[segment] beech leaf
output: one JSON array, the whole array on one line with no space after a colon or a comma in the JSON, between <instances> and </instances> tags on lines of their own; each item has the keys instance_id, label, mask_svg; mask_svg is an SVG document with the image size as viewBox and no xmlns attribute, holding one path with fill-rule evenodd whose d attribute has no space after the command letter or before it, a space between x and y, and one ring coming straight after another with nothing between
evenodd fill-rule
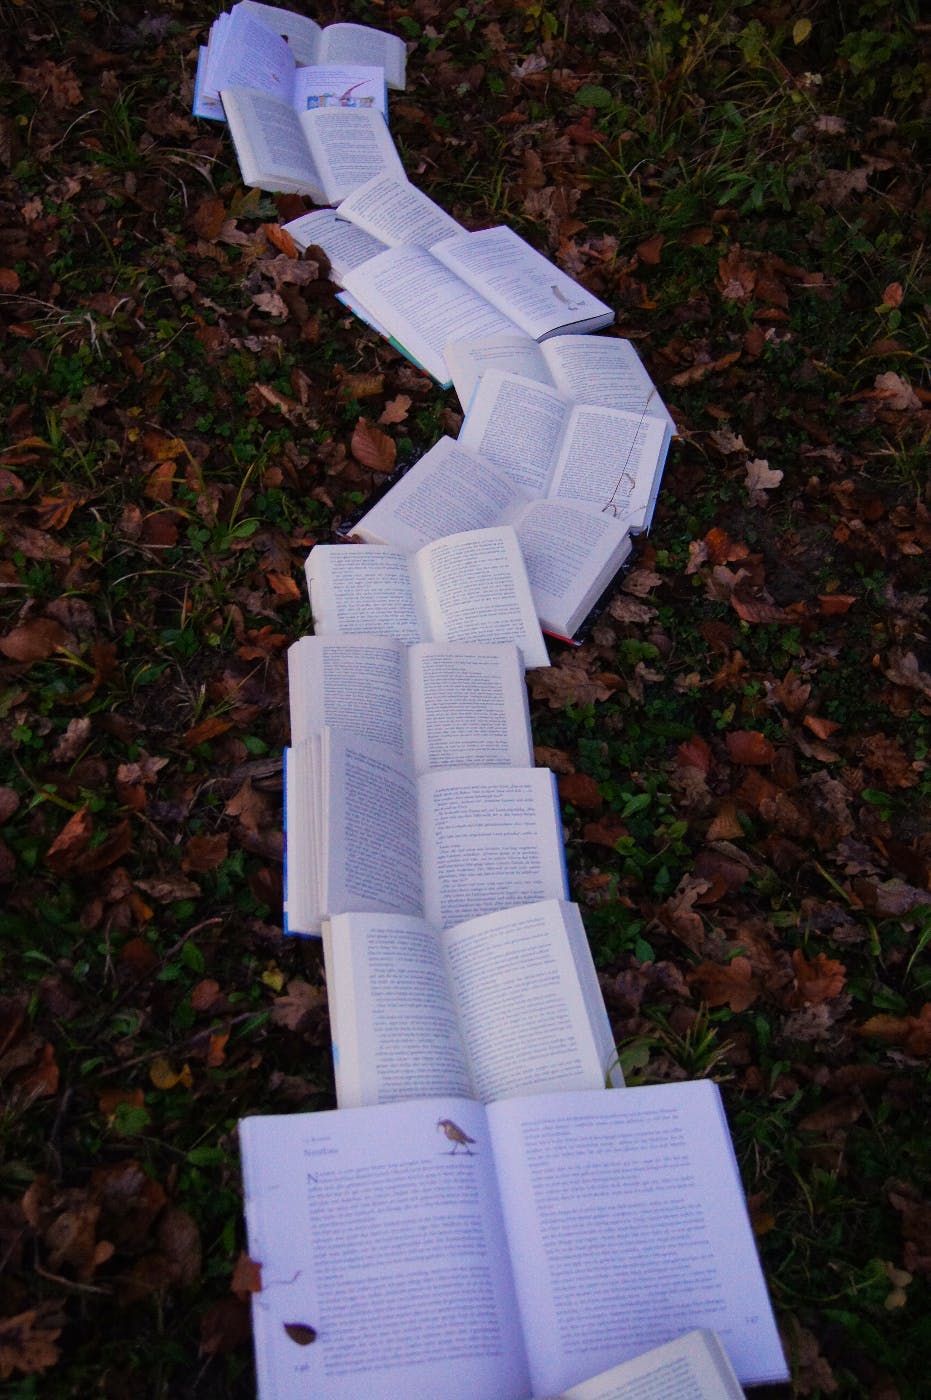
<instances>
[{"instance_id":1,"label":"beech leaf","mask_svg":"<svg viewBox=\"0 0 931 1400\"><path fill-rule=\"evenodd\" d=\"M265 234L271 244L287 257L296 259L300 257L300 252L291 234L278 224L271 224L265 223L262 227Z\"/></svg>"},{"instance_id":2,"label":"beech leaf","mask_svg":"<svg viewBox=\"0 0 931 1400\"><path fill-rule=\"evenodd\" d=\"M394 468L396 460L396 446L393 440L367 419L360 417L352 435L351 446L352 454L360 464L378 473L389 474Z\"/></svg>"}]
</instances>

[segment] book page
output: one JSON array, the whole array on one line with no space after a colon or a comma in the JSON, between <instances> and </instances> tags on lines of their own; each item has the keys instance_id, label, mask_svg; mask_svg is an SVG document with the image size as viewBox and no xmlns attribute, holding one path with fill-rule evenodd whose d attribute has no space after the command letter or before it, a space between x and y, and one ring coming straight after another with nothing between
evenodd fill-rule
<instances>
[{"instance_id":1,"label":"book page","mask_svg":"<svg viewBox=\"0 0 931 1400\"><path fill-rule=\"evenodd\" d=\"M334 917L323 929L328 1001L333 1029L336 1084L339 1108L343 1108L444 1094L474 1096L441 946L436 932L425 921L389 915L349 914Z\"/></svg>"},{"instance_id":2,"label":"book page","mask_svg":"<svg viewBox=\"0 0 931 1400\"><path fill-rule=\"evenodd\" d=\"M408 557L399 551L376 546L366 548L337 545L315 545L304 565L310 593L315 629L318 634L339 633L346 634L357 633L390 636L408 643L424 639L424 625L419 612Z\"/></svg>"},{"instance_id":3,"label":"book page","mask_svg":"<svg viewBox=\"0 0 931 1400\"><path fill-rule=\"evenodd\" d=\"M744 1400L744 1395L721 1344L713 1332L696 1330L589 1380L565 1390L559 1400Z\"/></svg>"},{"instance_id":4,"label":"book page","mask_svg":"<svg viewBox=\"0 0 931 1400\"><path fill-rule=\"evenodd\" d=\"M573 636L629 554L632 546L625 522L586 503L548 499L528 505L513 522L524 558L537 612L543 628L562 636Z\"/></svg>"},{"instance_id":5,"label":"book page","mask_svg":"<svg viewBox=\"0 0 931 1400\"><path fill-rule=\"evenodd\" d=\"M221 96L244 183L264 189L306 192L317 198L323 198L321 174L304 137L299 116L289 104L260 91L246 88L222 89Z\"/></svg>"},{"instance_id":6,"label":"book page","mask_svg":"<svg viewBox=\"0 0 931 1400\"><path fill-rule=\"evenodd\" d=\"M382 68L358 65L303 66L295 71L292 92L292 103L296 108L313 109L320 107L356 108L370 108L387 117L387 98L384 74Z\"/></svg>"},{"instance_id":7,"label":"book page","mask_svg":"<svg viewBox=\"0 0 931 1400\"><path fill-rule=\"evenodd\" d=\"M410 1400L416 1396L460 1400L508 1400L531 1393L482 1106L460 1098L433 1098L378 1107L248 1118L240 1123L249 1253L262 1265L262 1292L252 1295L259 1400ZM313 1346L293 1342L285 1328L296 1323L315 1330Z\"/></svg>"},{"instance_id":8,"label":"book page","mask_svg":"<svg viewBox=\"0 0 931 1400\"><path fill-rule=\"evenodd\" d=\"M743 1385L785 1378L787 1373L762 1274L717 1087L708 1080L651 1087L506 1100L488 1108L535 1393L555 1393L696 1327L716 1330Z\"/></svg>"},{"instance_id":9,"label":"book page","mask_svg":"<svg viewBox=\"0 0 931 1400\"><path fill-rule=\"evenodd\" d=\"M555 337L547 342L542 351L557 386L577 403L649 414L667 421L674 431L673 421L630 340L604 336L568 335Z\"/></svg>"},{"instance_id":10,"label":"book page","mask_svg":"<svg viewBox=\"0 0 931 1400\"><path fill-rule=\"evenodd\" d=\"M341 203L337 212L339 217L350 221L389 246L414 245L425 247L441 239L462 231L461 226L436 203L405 178L381 174L357 189Z\"/></svg>"},{"instance_id":11,"label":"book page","mask_svg":"<svg viewBox=\"0 0 931 1400\"><path fill-rule=\"evenodd\" d=\"M500 370L553 386L554 381L540 345L525 333L490 337L479 340L453 340L444 349L444 354L460 404L464 412L468 411L479 378L488 370ZM572 337L559 337L555 343Z\"/></svg>"},{"instance_id":12,"label":"book page","mask_svg":"<svg viewBox=\"0 0 931 1400\"><path fill-rule=\"evenodd\" d=\"M408 652L415 771L474 766L533 766L533 752L527 694L521 654L515 645L418 644Z\"/></svg>"},{"instance_id":13,"label":"book page","mask_svg":"<svg viewBox=\"0 0 931 1400\"><path fill-rule=\"evenodd\" d=\"M206 91L208 52L207 45L201 45L198 50L198 56L192 106L193 115L210 120L225 121L222 105L217 91L208 95Z\"/></svg>"},{"instance_id":14,"label":"book page","mask_svg":"<svg viewBox=\"0 0 931 1400\"><path fill-rule=\"evenodd\" d=\"M499 524L509 510L526 501L526 496L498 469L482 461L451 438L444 436L409 469L357 523L354 532L366 541L388 544L409 553L440 537Z\"/></svg>"},{"instance_id":15,"label":"book page","mask_svg":"<svg viewBox=\"0 0 931 1400\"><path fill-rule=\"evenodd\" d=\"M526 668L550 664L540 629L523 560L513 528L503 527L465 532L446 537L424 547L415 557L433 638L450 642L516 643L522 651Z\"/></svg>"},{"instance_id":16,"label":"book page","mask_svg":"<svg viewBox=\"0 0 931 1400\"><path fill-rule=\"evenodd\" d=\"M599 324L609 324L615 317L611 310L536 250L509 227L499 226L445 240L434 247L435 256L495 305L529 335L538 340L563 326L594 320Z\"/></svg>"},{"instance_id":17,"label":"book page","mask_svg":"<svg viewBox=\"0 0 931 1400\"><path fill-rule=\"evenodd\" d=\"M385 250L385 245L353 225L339 220L333 209L320 209L300 216L282 226L291 236L298 248L302 251L311 245L318 245L326 253L331 265L330 275L334 281L341 284L349 271Z\"/></svg>"},{"instance_id":18,"label":"book page","mask_svg":"<svg viewBox=\"0 0 931 1400\"><path fill-rule=\"evenodd\" d=\"M606 1067L594 1039L585 1002L563 920L562 904L552 900L494 913L447 929L443 940L476 1096L485 1102L508 1096L604 1087Z\"/></svg>"},{"instance_id":19,"label":"book page","mask_svg":"<svg viewBox=\"0 0 931 1400\"><path fill-rule=\"evenodd\" d=\"M321 739L315 736L298 745L284 748L284 820L285 842L284 877L284 928L289 935L315 935L319 933L323 910L323 841L321 828L323 811L321 784Z\"/></svg>"},{"instance_id":20,"label":"book page","mask_svg":"<svg viewBox=\"0 0 931 1400\"><path fill-rule=\"evenodd\" d=\"M298 744L327 726L350 736L368 739L384 745L405 763L411 759L409 698L407 674L407 647L392 638L359 635L344 637L303 637L288 649L289 699L292 744Z\"/></svg>"},{"instance_id":21,"label":"book page","mask_svg":"<svg viewBox=\"0 0 931 1400\"><path fill-rule=\"evenodd\" d=\"M397 89L405 88L406 46L401 37L365 26L349 23L337 23L329 26L323 31L319 61L329 63L350 63L374 66L384 69L387 85Z\"/></svg>"},{"instance_id":22,"label":"book page","mask_svg":"<svg viewBox=\"0 0 931 1400\"><path fill-rule=\"evenodd\" d=\"M209 45L205 76L206 94L209 98L226 88L250 88L265 91L287 102L291 101L296 60L286 41L271 29L237 6L217 33L219 42Z\"/></svg>"},{"instance_id":23,"label":"book page","mask_svg":"<svg viewBox=\"0 0 931 1400\"><path fill-rule=\"evenodd\" d=\"M328 202L336 203L374 176L387 171L403 177L403 167L381 112L368 108L323 107L298 113L308 144L319 165Z\"/></svg>"},{"instance_id":24,"label":"book page","mask_svg":"<svg viewBox=\"0 0 931 1400\"><path fill-rule=\"evenodd\" d=\"M426 775L420 779L420 821L424 854L425 914L431 923L443 928L505 908L546 899L567 899L564 850L553 775L548 769L463 769Z\"/></svg>"},{"instance_id":25,"label":"book page","mask_svg":"<svg viewBox=\"0 0 931 1400\"><path fill-rule=\"evenodd\" d=\"M399 247L390 250L349 274L345 282L346 287L431 375L445 382L449 376L442 353L444 345L454 336L475 337L514 331L514 324L435 260L427 250L415 247Z\"/></svg>"},{"instance_id":26,"label":"book page","mask_svg":"<svg viewBox=\"0 0 931 1400\"><path fill-rule=\"evenodd\" d=\"M490 370L480 379L458 439L463 447L503 470L512 481L530 495L544 495L557 454L561 436L572 406L556 389L512 374Z\"/></svg>"},{"instance_id":27,"label":"book page","mask_svg":"<svg viewBox=\"0 0 931 1400\"><path fill-rule=\"evenodd\" d=\"M323 823L326 834L324 913L332 916L338 913L376 911L424 916L421 845L416 781L404 765L384 747L364 740L344 738L332 730L323 730L325 774Z\"/></svg>"},{"instance_id":28,"label":"book page","mask_svg":"<svg viewBox=\"0 0 931 1400\"><path fill-rule=\"evenodd\" d=\"M279 35L286 39L298 64L312 64L318 61L318 51L319 39L322 32L320 25L308 17L286 9L265 4L257 0L240 0L234 7L235 12L245 12Z\"/></svg>"},{"instance_id":29,"label":"book page","mask_svg":"<svg viewBox=\"0 0 931 1400\"><path fill-rule=\"evenodd\" d=\"M668 439L665 423L649 416L581 406L573 410L567 423L563 444L553 473L550 494L555 497L590 501L619 518L626 518L629 528L639 528L646 519L647 507L665 460Z\"/></svg>"}]
</instances>

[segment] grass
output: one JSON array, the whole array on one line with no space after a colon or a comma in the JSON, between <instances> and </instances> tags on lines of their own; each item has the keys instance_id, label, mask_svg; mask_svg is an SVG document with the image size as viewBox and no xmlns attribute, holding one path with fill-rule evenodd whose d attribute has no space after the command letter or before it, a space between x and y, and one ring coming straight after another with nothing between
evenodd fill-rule
<instances>
[{"instance_id":1,"label":"grass","mask_svg":"<svg viewBox=\"0 0 931 1400\"><path fill-rule=\"evenodd\" d=\"M708 1074L721 1081L771 1290L793 1360L793 1395L918 1398L931 1354L926 1253L928 1053L920 1016L929 996L928 864L931 731L927 690L927 237L918 142L930 53L917 9L880 0L786 12L714 3L701 10L659 0L617 14L595 3L507 5L493 0L320 13L396 28L414 42L409 93L393 101L392 126L414 180L470 226L505 218L614 305L680 424L652 533L636 558L642 586L599 620L574 663L577 694L554 708L535 691L534 740L598 784L599 810L564 809L572 893L581 905L630 1083ZM280 747L286 738L286 645L310 626L301 568L309 545L361 507L378 483L348 451L354 425L404 394L411 410L387 431L408 460L456 425L456 406L342 312L322 279L290 299L286 318L262 309L276 252L261 230L298 210L240 186L223 131L189 118L181 89L213 11L187 0L140 20L107 6L2 5L12 40L0 79L9 145L0 216L0 387L8 448L0 458L0 639L20 639L0 660L0 838L3 1097L0 1322L36 1314L4 1362L11 1397L247 1397L255 1387L230 1276L243 1242L235 1121L244 1113L328 1107L334 1101L319 950L281 937ZM139 1226L131 1232L102 1197L103 1172L120 1173ZM160 1200L193 1221L200 1249L170 1250ZM749 1005L711 993L744 959L758 991ZM784 476L755 502L744 480L754 457ZM733 757L746 732L770 743L775 758L759 766ZM892 373L920 396L898 408L876 380ZM371 397L340 391L342 374L382 376ZM836 979L823 998L811 978L827 965Z\"/></svg>"}]
</instances>

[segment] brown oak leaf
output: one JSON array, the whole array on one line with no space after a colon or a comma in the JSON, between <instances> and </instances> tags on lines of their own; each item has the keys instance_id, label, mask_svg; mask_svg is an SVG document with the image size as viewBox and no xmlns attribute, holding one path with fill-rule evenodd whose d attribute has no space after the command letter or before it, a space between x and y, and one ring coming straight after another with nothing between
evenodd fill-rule
<instances>
[{"instance_id":1,"label":"brown oak leaf","mask_svg":"<svg viewBox=\"0 0 931 1400\"><path fill-rule=\"evenodd\" d=\"M413 400L407 394L398 394L395 398L387 402L377 421L381 424L389 425L406 421Z\"/></svg>"},{"instance_id":2,"label":"brown oak leaf","mask_svg":"<svg viewBox=\"0 0 931 1400\"><path fill-rule=\"evenodd\" d=\"M39 618L31 619L0 638L0 651L11 660L28 664L48 658L59 647L65 645L69 636L60 623L50 618Z\"/></svg>"},{"instance_id":3,"label":"brown oak leaf","mask_svg":"<svg viewBox=\"0 0 931 1400\"><path fill-rule=\"evenodd\" d=\"M794 1006L817 1005L838 996L844 987L846 979L846 970L843 964L836 960L827 958L825 954L819 952L813 961L809 961L801 949L794 949L792 959L796 980L796 989L791 999Z\"/></svg>"},{"instance_id":4,"label":"brown oak leaf","mask_svg":"<svg viewBox=\"0 0 931 1400\"><path fill-rule=\"evenodd\" d=\"M16 1370L26 1374L34 1374L47 1370L58 1362L60 1353L56 1343L62 1327L50 1327L42 1321L42 1310L34 1309L0 1320L0 1379L7 1380Z\"/></svg>"},{"instance_id":5,"label":"brown oak leaf","mask_svg":"<svg viewBox=\"0 0 931 1400\"><path fill-rule=\"evenodd\" d=\"M272 1005L271 1016L273 1024L297 1031L303 1029L308 1019L317 1016L325 1004L325 994L322 989L299 979L293 979L287 985L287 994L276 998Z\"/></svg>"},{"instance_id":6,"label":"brown oak leaf","mask_svg":"<svg viewBox=\"0 0 931 1400\"><path fill-rule=\"evenodd\" d=\"M764 504L767 498L766 493L778 487L782 481L784 473L780 470L772 469L766 459L752 459L746 463L745 472L745 484L748 491L751 505L758 506Z\"/></svg>"},{"instance_id":7,"label":"brown oak leaf","mask_svg":"<svg viewBox=\"0 0 931 1400\"><path fill-rule=\"evenodd\" d=\"M922 1057L931 1054L931 1003L925 1003L918 1016L895 1017L887 1014L879 1014L870 1018L858 1028L858 1034L868 1038L875 1038L903 1049L909 1054Z\"/></svg>"},{"instance_id":8,"label":"brown oak leaf","mask_svg":"<svg viewBox=\"0 0 931 1400\"><path fill-rule=\"evenodd\" d=\"M705 961L688 974L688 981L698 987L702 999L711 1007L725 1005L735 1012L742 1012L754 1004L760 994L761 986L749 960L739 955L725 965Z\"/></svg>"}]
</instances>

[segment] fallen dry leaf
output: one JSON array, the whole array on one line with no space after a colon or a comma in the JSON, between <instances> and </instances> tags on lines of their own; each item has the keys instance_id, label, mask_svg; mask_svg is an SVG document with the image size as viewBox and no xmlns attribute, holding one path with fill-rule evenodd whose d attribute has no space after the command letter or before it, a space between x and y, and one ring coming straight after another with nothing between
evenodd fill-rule
<instances>
[{"instance_id":1,"label":"fallen dry leaf","mask_svg":"<svg viewBox=\"0 0 931 1400\"><path fill-rule=\"evenodd\" d=\"M761 987L748 958L739 955L725 965L705 961L687 975L687 979L691 984L696 985L703 1000L711 1007L725 1005L735 1012L744 1011L754 1004L760 994Z\"/></svg>"},{"instance_id":2,"label":"fallen dry leaf","mask_svg":"<svg viewBox=\"0 0 931 1400\"><path fill-rule=\"evenodd\" d=\"M161 1090L171 1090L180 1084L184 1088L190 1088L193 1083L193 1076L189 1066L185 1064L180 1071L175 1072L166 1057L158 1056L152 1062L149 1073L151 1081L154 1087Z\"/></svg>"},{"instance_id":3,"label":"fallen dry leaf","mask_svg":"<svg viewBox=\"0 0 931 1400\"><path fill-rule=\"evenodd\" d=\"M300 257L300 252L291 234L278 224L267 224L262 224L262 229L271 244L287 257L296 259Z\"/></svg>"},{"instance_id":4,"label":"fallen dry leaf","mask_svg":"<svg viewBox=\"0 0 931 1400\"><path fill-rule=\"evenodd\" d=\"M242 1251L237 1258L233 1271L230 1287L233 1293L245 1300L250 1294L262 1292L262 1264L254 1260L246 1253Z\"/></svg>"},{"instance_id":5,"label":"fallen dry leaf","mask_svg":"<svg viewBox=\"0 0 931 1400\"><path fill-rule=\"evenodd\" d=\"M792 954L792 966L795 970L795 983L798 989L794 999L795 1005L814 1007L824 1001L829 1001L841 993L847 980L847 970L842 963L833 958L826 958L825 953L818 953L810 963L801 948L795 948Z\"/></svg>"},{"instance_id":6,"label":"fallen dry leaf","mask_svg":"<svg viewBox=\"0 0 931 1400\"><path fill-rule=\"evenodd\" d=\"M200 1329L200 1354L204 1356L224 1355L248 1344L251 1337L251 1311L248 1302L235 1297L221 1298L209 1306L202 1315Z\"/></svg>"},{"instance_id":7,"label":"fallen dry leaf","mask_svg":"<svg viewBox=\"0 0 931 1400\"><path fill-rule=\"evenodd\" d=\"M560 775L558 779L558 789L561 800L571 804L582 811L598 811L604 803L597 781L588 775L576 772Z\"/></svg>"},{"instance_id":8,"label":"fallen dry leaf","mask_svg":"<svg viewBox=\"0 0 931 1400\"><path fill-rule=\"evenodd\" d=\"M185 871L197 873L208 873L216 869L227 859L229 852L229 836L225 831L213 834L198 833L191 837L187 843L185 857L181 865Z\"/></svg>"},{"instance_id":9,"label":"fallen dry leaf","mask_svg":"<svg viewBox=\"0 0 931 1400\"><path fill-rule=\"evenodd\" d=\"M214 241L220 233L227 218L227 212L223 201L215 196L209 196L201 201L194 212L191 221L194 229L198 236L208 242Z\"/></svg>"},{"instance_id":10,"label":"fallen dry leaf","mask_svg":"<svg viewBox=\"0 0 931 1400\"><path fill-rule=\"evenodd\" d=\"M325 1004L325 994L322 989L299 979L294 979L287 984L287 994L276 998L272 1004L271 1017L273 1024L295 1031L302 1029L309 1018L318 1016Z\"/></svg>"},{"instance_id":11,"label":"fallen dry leaf","mask_svg":"<svg viewBox=\"0 0 931 1400\"><path fill-rule=\"evenodd\" d=\"M17 627L0 639L0 651L11 660L28 664L48 658L57 648L66 645L68 634L60 623L50 618L36 618Z\"/></svg>"},{"instance_id":12,"label":"fallen dry leaf","mask_svg":"<svg viewBox=\"0 0 931 1400\"><path fill-rule=\"evenodd\" d=\"M46 864L55 874L62 875L70 871L86 852L93 834L93 821L89 808L85 806L73 815L58 834L46 853Z\"/></svg>"},{"instance_id":13,"label":"fallen dry leaf","mask_svg":"<svg viewBox=\"0 0 931 1400\"><path fill-rule=\"evenodd\" d=\"M769 740L759 731L730 731L725 737L727 752L733 762L744 765L763 766L773 763L776 752Z\"/></svg>"},{"instance_id":14,"label":"fallen dry leaf","mask_svg":"<svg viewBox=\"0 0 931 1400\"><path fill-rule=\"evenodd\" d=\"M404 422L408 415L413 400L408 395L400 394L393 399L387 402L378 420L379 424L389 425Z\"/></svg>"},{"instance_id":15,"label":"fallen dry leaf","mask_svg":"<svg viewBox=\"0 0 931 1400\"><path fill-rule=\"evenodd\" d=\"M876 375L874 382L875 388L879 391L886 405L896 411L905 412L921 409L921 402L909 383L893 370Z\"/></svg>"},{"instance_id":16,"label":"fallen dry leaf","mask_svg":"<svg viewBox=\"0 0 931 1400\"><path fill-rule=\"evenodd\" d=\"M606 685L599 675L591 675L584 666L560 657L554 665L545 668L541 667L528 672L527 679L531 694L535 700L545 700L552 709L561 709L567 704L586 704L606 700L614 693L614 687Z\"/></svg>"},{"instance_id":17,"label":"fallen dry leaf","mask_svg":"<svg viewBox=\"0 0 931 1400\"><path fill-rule=\"evenodd\" d=\"M393 471L396 460L396 446L393 440L367 419L360 417L352 435L351 450L357 461L377 473L388 474Z\"/></svg>"},{"instance_id":18,"label":"fallen dry leaf","mask_svg":"<svg viewBox=\"0 0 931 1400\"><path fill-rule=\"evenodd\" d=\"M865 1037L879 1039L888 1044L901 1047L909 1054L921 1057L931 1055L931 1003L924 1003L918 1016L895 1017L887 1014L879 1014L870 1018L858 1028L858 1034Z\"/></svg>"},{"instance_id":19,"label":"fallen dry leaf","mask_svg":"<svg viewBox=\"0 0 931 1400\"><path fill-rule=\"evenodd\" d=\"M749 493L751 505L758 506L766 502L766 493L778 487L783 480L783 471L770 468L768 462L764 459L752 459L746 463L745 485Z\"/></svg>"},{"instance_id":20,"label":"fallen dry leaf","mask_svg":"<svg viewBox=\"0 0 931 1400\"><path fill-rule=\"evenodd\" d=\"M42 1322L44 1310L32 1309L8 1318L0 1319L0 1379L7 1380L16 1370L26 1374L37 1374L50 1368L58 1362L60 1353L57 1344L62 1328L58 1326L50 1326Z\"/></svg>"},{"instance_id":21,"label":"fallen dry leaf","mask_svg":"<svg viewBox=\"0 0 931 1400\"><path fill-rule=\"evenodd\" d=\"M170 873L163 876L137 880L134 885L159 903L168 904L201 896L201 889L197 883L180 874Z\"/></svg>"},{"instance_id":22,"label":"fallen dry leaf","mask_svg":"<svg viewBox=\"0 0 931 1400\"><path fill-rule=\"evenodd\" d=\"M182 742L186 748L193 748L200 744L211 740L228 731L232 726L232 721L218 716L210 716L186 732L182 737Z\"/></svg>"}]
</instances>

